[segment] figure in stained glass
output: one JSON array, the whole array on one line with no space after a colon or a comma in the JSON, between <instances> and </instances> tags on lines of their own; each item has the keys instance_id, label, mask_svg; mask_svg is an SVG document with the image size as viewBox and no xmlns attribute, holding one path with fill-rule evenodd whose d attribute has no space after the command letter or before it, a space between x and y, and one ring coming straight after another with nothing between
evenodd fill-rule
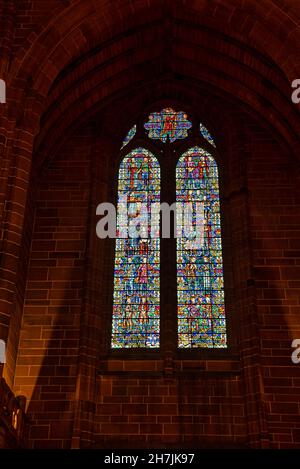
<instances>
[{"instance_id":1,"label":"figure in stained glass","mask_svg":"<svg viewBox=\"0 0 300 469\"><path fill-rule=\"evenodd\" d=\"M112 337L111 348L158 348L160 344L159 335L160 328L159 321L159 297L160 275L159 263L160 243L158 238L144 238L140 236L135 238L117 238L116 243L114 287L114 299ZM141 213L141 204L146 204L149 210L152 202L160 202L160 169L157 160L149 151L142 148L138 148L130 152L122 161L119 170L119 184L118 191L119 203L126 197L129 221ZM119 229L122 222L121 213L118 206L117 228Z\"/></svg>"},{"instance_id":2,"label":"figure in stained glass","mask_svg":"<svg viewBox=\"0 0 300 469\"><path fill-rule=\"evenodd\" d=\"M212 308L216 308L224 314L224 292L221 233L219 203L218 172L216 162L210 154L201 148L195 147L183 154L178 163L176 173L177 201L190 202L201 201L204 205L202 214L203 220L193 218L193 222L204 227L203 245L196 249L190 249L187 236L177 239L178 310L178 347L183 348L226 348L226 331L225 322L220 323L218 319L214 318Z\"/></svg>"},{"instance_id":3,"label":"figure in stained glass","mask_svg":"<svg viewBox=\"0 0 300 469\"><path fill-rule=\"evenodd\" d=\"M179 160L176 169L176 200L183 207L187 203L193 212L189 219L193 227L201 228L203 237L196 247L195 242L199 232L193 231L188 233L181 230L182 236L177 241L178 347L183 348L223 348L227 346L220 214L218 167L212 155L200 147L194 147L184 153ZM115 256L113 319L111 348L159 348L160 341L160 238L149 238L150 229L140 232L136 238L129 237L137 230L128 230L129 238L124 237L123 225L128 221L133 229L148 220L152 204L160 203L160 169L157 159L145 148L137 148L128 153L122 160L119 170L117 232ZM185 112L166 107L159 112L153 112L144 126L149 138L171 143L188 137L192 125ZM199 129L203 137L211 146L216 147L214 140L206 127L201 123ZM122 149L133 139L137 131L136 124L129 131L123 142ZM195 210L200 201L203 205L203 212ZM159 235L159 220L153 232ZM121 209L125 203L127 210L126 217ZM182 229L185 222L183 218L180 222Z\"/></svg>"},{"instance_id":4,"label":"figure in stained glass","mask_svg":"<svg viewBox=\"0 0 300 469\"><path fill-rule=\"evenodd\" d=\"M148 122L144 124L144 128L148 131L149 138L154 139L160 140L165 143L166 143L169 138L169 142L173 142L179 139L185 139L188 135L188 130L192 127L192 123L187 119L187 114L181 111L179 112L174 111L172 108L164 108L161 112L157 112L150 114Z\"/></svg>"}]
</instances>

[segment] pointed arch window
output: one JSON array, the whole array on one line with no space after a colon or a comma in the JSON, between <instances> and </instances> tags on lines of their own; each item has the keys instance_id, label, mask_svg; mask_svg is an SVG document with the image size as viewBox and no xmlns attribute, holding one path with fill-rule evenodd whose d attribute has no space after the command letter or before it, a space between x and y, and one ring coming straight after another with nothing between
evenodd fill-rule
<instances>
[{"instance_id":1,"label":"pointed arch window","mask_svg":"<svg viewBox=\"0 0 300 469\"><path fill-rule=\"evenodd\" d=\"M117 232L115 258L113 319L111 348L158 348L160 343L160 316L159 312L160 284L160 240L156 237L150 238L149 234L141 231L139 237L131 236L130 229L136 227L138 232L138 221L150 216L151 204L160 202L160 168L157 160L154 155L144 148L137 148L125 156L120 165L119 172L118 193ZM129 233L124 232L125 226L129 226ZM129 219L124 221L124 214Z\"/></svg>"},{"instance_id":2,"label":"pointed arch window","mask_svg":"<svg viewBox=\"0 0 300 469\"><path fill-rule=\"evenodd\" d=\"M190 203L193 207L193 215L194 235L200 236L201 242L197 243L191 243L191 237L188 233L177 239L177 254L178 344L179 348L226 348L226 333L222 249L220 215L219 186L217 165L213 157L206 151L198 147L194 147L185 152L179 159L176 170L176 182L177 202L183 204ZM195 206L197 203L201 209L198 216Z\"/></svg>"},{"instance_id":3,"label":"pointed arch window","mask_svg":"<svg viewBox=\"0 0 300 469\"><path fill-rule=\"evenodd\" d=\"M121 150L130 142L130 148L135 140L155 140L155 145L160 153L161 163L164 168L161 180L161 167L154 153L143 147L138 147L126 154L120 164L118 176L118 195L117 236L115 250L113 308L111 349L159 349L161 345L161 327L164 322L164 305L160 303L160 287L166 284L160 270L160 249L159 226L157 226L158 234L154 239L149 229L146 233L142 231L136 239L124 231L124 225L129 225L137 218L150 220L152 203L160 204L161 185L166 195L169 175L173 174L174 180L171 185L174 189L173 200L182 207L187 203L193 207L192 224L196 233L202 233L196 244L190 242L194 240L182 230L182 236L176 239L176 253L170 249L167 258L173 266L173 291L177 298L177 320L173 327L173 331L178 333L176 347L180 349L227 349L221 226L218 167L214 156L216 152L216 143L209 131L201 122L195 125L184 111L175 111L169 107L157 112L153 112L143 124L135 124L130 130L123 142ZM178 142L176 149L172 148L173 142L193 137L197 145L178 155ZM203 209L198 212L196 206L200 205ZM141 206L146 206L145 211L141 210ZM183 222L177 219L177 225Z\"/></svg>"}]
</instances>

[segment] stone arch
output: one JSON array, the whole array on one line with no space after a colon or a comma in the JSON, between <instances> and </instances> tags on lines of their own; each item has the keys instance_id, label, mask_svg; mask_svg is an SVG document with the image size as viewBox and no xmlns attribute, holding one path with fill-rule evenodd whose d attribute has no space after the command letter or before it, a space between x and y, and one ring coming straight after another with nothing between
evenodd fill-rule
<instances>
[{"instance_id":1,"label":"stone arch","mask_svg":"<svg viewBox=\"0 0 300 469\"><path fill-rule=\"evenodd\" d=\"M41 111L49 113L49 107L59 103L58 109L78 117L74 97L85 99L87 106L106 99L111 93L118 93L118 78L123 64L114 62L111 57L119 52L120 57L142 42L145 50L152 39L145 23L164 29L167 33L162 36L162 52L157 64L158 74L164 69L167 56L169 32L180 44L182 32L193 26L185 40L193 41L194 45L183 44L174 55L175 75L209 84L245 102L268 120L287 139L295 141L299 130L290 107L290 83L297 71L297 61L287 60L298 33L294 22L274 0L270 0L259 6L252 0L247 0L242 11L228 1L224 3L196 2L191 6L185 2L153 2L149 8L147 2L115 2L113 13L105 2L92 3L79 0L66 8L58 10L56 15L28 42L26 50L21 50L12 65L9 77L10 86L14 88L21 81L27 83L28 104L22 107L32 106L33 101L39 101L42 107L37 113L34 134L38 133ZM197 47L202 50L209 47L211 54L207 69L199 75L191 65L192 61L197 60ZM138 74L137 64L141 56L141 50L128 57L129 62L124 70L127 75ZM224 69L228 70L231 63L229 75L222 78L220 71L214 69L213 56L221 51L224 57ZM242 66L244 70L235 82L234 63L238 67ZM176 69L182 61L182 52L187 55L183 70ZM151 55L143 50L143 61L151 61ZM97 60L98 71L89 65L89 60ZM271 10L278 12L278 20L268 14ZM97 56L94 52L99 44L103 45ZM281 111L271 112L270 106ZM154 42L152 50L160 47ZM110 80L109 87L103 79ZM131 79L131 86L137 86ZM224 42L225 34L229 41ZM287 31L294 31L287 36ZM282 112L284 105L287 111ZM72 71L66 73L66 68Z\"/></svg>"}]
</instances>

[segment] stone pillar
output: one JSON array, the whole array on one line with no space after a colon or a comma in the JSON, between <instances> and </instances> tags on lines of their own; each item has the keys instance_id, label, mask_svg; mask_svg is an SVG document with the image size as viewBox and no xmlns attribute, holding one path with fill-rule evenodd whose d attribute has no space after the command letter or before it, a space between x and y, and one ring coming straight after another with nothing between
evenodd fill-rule
<instances>
[{"instance_id":1,"label":"stone pillar","mask_svg":"<svg viewBox=\"0 0 300 469\"><path fill-rule=\"evenodd\" d=\"M96 405L96 396L97 376L100 360L107 352L107 348L110 334L111 310L108 297L109 287L109 280L107 263L111 257L108 251L112 248L111 240L99 240L96 235L96 226L98 219L96 215L96 209L99 203L110 201L112 181L110 171L112 167L111 163L116 153L111 141L95 135L91 158L91 187L89 205L89 232L86 251L86 265L85 269L86 275L81 317L77 384L76 391L74 425L71 448L86 448L93 444L94 417Z\"/></svg>"}]
</instances>

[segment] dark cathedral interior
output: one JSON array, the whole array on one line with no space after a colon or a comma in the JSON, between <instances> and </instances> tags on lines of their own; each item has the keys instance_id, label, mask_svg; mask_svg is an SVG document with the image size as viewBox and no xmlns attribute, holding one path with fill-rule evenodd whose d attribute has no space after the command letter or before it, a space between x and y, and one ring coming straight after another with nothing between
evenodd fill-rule
<instances>
[{"instance_id":1,"label":"dark cathedral interior","mask_svg":"<svg viewBox=\"0 0 300 469\"><path fill-rule=\"evenodd\" d=\"M0 448L17 450L126 449L256 449L283 450L300 449L300 275L300 0L0 0L0 159L1 163L0 206ZM153 204L174 204L192 208L193 235L174 236L177 213L170 213L170 233L163 237L161 217L142 231L141 227ZM116 208L112 236L100 236L103 231L111 229L107 206ZM122 235L125 223L140 230L137 238ZM123 204L129 210L121 216Z\"/></svg>"}]
</instances>

